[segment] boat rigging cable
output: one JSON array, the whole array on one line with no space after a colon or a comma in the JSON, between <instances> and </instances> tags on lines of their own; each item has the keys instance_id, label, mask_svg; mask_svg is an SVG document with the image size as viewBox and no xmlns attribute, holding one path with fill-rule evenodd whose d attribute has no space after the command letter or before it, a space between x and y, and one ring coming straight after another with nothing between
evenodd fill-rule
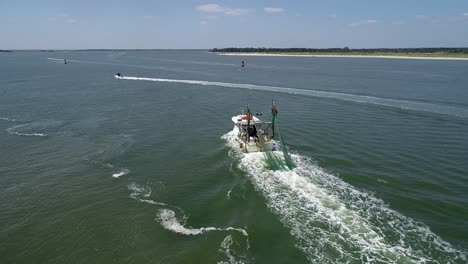
<instances>
[{"instance_id":1,"label":"boat rigging cable","mask_svg":"<svg viewBox=\"0 0 468 264\"><path fill-rule=\"evenodd\" d=\"M265 161L268 168L274 171L279 170L293 169L295 166L288 152L284 141L281 135L279 127L277 123L278 121L277 115L278 111L276 107L274 106L274 102L272 101L272 123L271 129L272 137L276 136L275 135L275 128L276 128L279 141L282 151L283 155L283 159L266 147L265 141L262 135L258 136L260 146L265 157ZM254 124L257 130L260 131L256 124Z\"/></svg>"}]
</instances>

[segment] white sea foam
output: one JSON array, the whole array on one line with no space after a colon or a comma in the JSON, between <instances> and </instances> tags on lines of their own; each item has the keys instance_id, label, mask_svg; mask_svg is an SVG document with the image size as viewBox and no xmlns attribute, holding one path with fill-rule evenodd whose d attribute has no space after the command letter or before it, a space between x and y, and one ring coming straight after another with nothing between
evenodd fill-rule
<instances>
[{"instance_id":1,"label":"white sea foam","mask_svg":"<svg viewBox=\"0 0 468 264\"><path fill-rule=\"evenodd\" d=\"M221 243L219 251L225 255L226 259L226 260L216 262L219 264L239 264L246 263L246 256L244 255L239 255L233 247L234 245L234 240L232 236L233 235L227 235Z\"/></svg>"},{"instance_id":2,"label":"white sea foam","mask_svg":"<svg viewBox=\"0 0 468 264\"><path fill-rule=\"evenodd\" d=\"M15 119L11 118L4 117L0 117L0 120L8 121L12 122L17 121Z\"/></svg>"},{"instance_id":3,"label":"white sea foam","mask_svg":"<svg viewBox=\"0 0 468 264\"><path fill-rule=\"evenodd\" d=\"M127 186L131 193L130 193L129 197L143 203L151 204L152 205L156 205L173 208L182 211L182 209L178 207L170 205L165 203L159 202L149 199L147 199L151 196L152 192L152 189L150 184L146 184L145 186L134 183L131 183Z\"/></svg>"},{"instance_id":4,"label":"white sea foam","mask_svg":"<svg viewBox=\"0 0 468 264\"><path fill-rule=\"evenodd\" d=\"M267 201L267 205L291 231L297 242L297 246L303 251L311 262L322 263L361 262L408 263L437 263L460 262L466 261L466 253L453 247L431 231L428 226L404 216L385 205L383 201L365 192L360 191L335 176L325 172L310 159L299 155L291 155L293 160L297 167L290 171L272 171L267 169L263 153L253 153L243 154L238 152L240 160L240 168L245 171L257 190L263 194ZM227 140L229 146L236 148L235 133L231 132L222 137Z\"/></svg>"},{"instance_id":5,"label":"white sea foam","mask_svg":"<svg viewBox=\"0 0 468 264\"><path fill-rule=\"evenodd\" d=\"M388 184L388 181L381 179L378 178L377 181L381 183Z\"/></svg>"},{"instance_id":6,"label":"white sea foam","mask_svg":"<svg viewBox=\"0 0 468 264\"><path fill-rule=\"evenodd\" d=\"M64 61L63 57L62 59L58 58L47 58L48 60L57 61L63 62Z\"/></svg>"},{"instance_id":7,"label":"white sea foam","mask_svg":"<svg viewBox=\"0 0 468 264\"><path fill-rule=\"evenodd\" d=\"M225 262L225 261L218 262L219 264L238 263L235 258L231 253L231 251L230 247L232 246L233 242L232 236L230 235L228 235L222 242L220 251L221 251L225 254L228 259L229 260Z\"/></svg>"},{"instance_id":8,"label":"white sea foam","mask_svg":"<svg viewBox=\"0 0 468 264\"><path fill-rule=\"evenodd\" d=\"M17 130L30 125L32 124L22 124L24 125L19 125L8 128L6 130L9 134L23 136L36 136L43 137L48 135L44 133L29 133L21 132L17 131Z\"/></svg>"},{"instance_id":9,"label":"white sea foam","mask_svg":"<svg viewBox=\"0 0 468 264\"><path fill-rule=\"evenodd\" d=\"M164 203L163 203L155 201L147 198L151 196L152 190L152 189L150 185L143 186L135 183L132 183L128 185L128 188L131 192L129 196L131 198L144 203L155 205L166 206L170 206Z\"/></svg>"},{"instance_id":10,"label":"white sea foam","mask_svg":"<svg viewBox=\"0 0 468 264\"><path fill-rule=\"evenodd\" d=\"M243 229L231 227L223 228L210 227L192 228L187 228L182 224L178 220L174 211L169 209L159 209L157 220L161 223L161 225L165 228L171 231L182 234L187 235L198 235L203 234L210 231L236 231L241 233L245 236L248 236L248 233ZM153 205L156 205L164 207L168 207L176 209L183 213L182 209L178 207L169 205L165 203L157 202L148 198L152 195L152 189L150 185L143 186L135 183L130 183L127 188L131 191L130 198L134 199L141 202Z\"/></svg>"},{"instance_id":11,"label":"white sea foam","mask_svg":"<svg viewBox=\"0 0 468 264\"><path fill-rule=\"evenodd\" d=\"M125 175L129 173L129 170L125 169L117 173L114 173L112 176L112 177L117 178L118 178Z\"/></svg>"},{"instance_id":12,"label":"white sea foam","mask_svg":"<svg viewBox=\"0 0 468 264\"><path fill-rule=\"evenodd\" d=\"M13 135L26 136L35 136L44 137L49 135L50 134L44 132L50 132L51 130L55 130L64 122L53 120L38 120L40 121L36 121L29 123L14 126L6 129L7 132Z\"/></svg>"},{"instance_id":13,"label":"white sea foam","mask_svg":"<svg viewBox=\"0 0 468 264\"><path fill-rule=\"evenodd\" d=\"M231 227L223 228L210 227L192 228L188 228L181 224L176 217L175 212L171 210L167 209L161 209L158 214L158 219L163 227L174 232L186 235L198 235L203 234L207 232L214 231L236 231L241 233L245 236L248 236L248 233L243 229Z\"/></svg>"},{"instance_id":14,"label":"white sea foam","mask_svg":"<svg viewBox=\"0 0 468 264\"><path fill-rule=\"evenodd\" d=\"M26 136L36 136L43 137L48 136L48 134L38 133L23 133L6 130L9 131L7 132L13 135Z\"/></svg>"},{"instance_id":15,"label":"white sea foam","mask_svg":"<svg viewBox=\"0 0 468 264\"><path fill-rule=\"evenodd\" d=\"M334 92L329 92L317 90L310 90L293 88L247 84L218 82L195 80L166 79L160 78L132 77L128 76L118 77L115 78L126 80L151 81L158 82L180 83L198 85L218 86L232 88L258 90L276 92L293 94L324 98L329 98L360 103L379 105L409 110L427 112L461 117L468 118L468 109L459 107L455 107L421 102L405 100L384 98L370 96L358 95Z\"/></svg>"},{"instance_id":16,"label":"white sea foam","mask_svg":"<svg viewBox=\"0 0 468 264\"><path fill-rule=\"evenodd\" d=\"M141 196L145 197L149 197L151 195L152 191L152 189L150 185L148 184L145 186L140 185L135 183L131 183L128 185L128 189L131 191L130 196L132 198L137 197L141 197Z\"/></svg>"}]
</instances>

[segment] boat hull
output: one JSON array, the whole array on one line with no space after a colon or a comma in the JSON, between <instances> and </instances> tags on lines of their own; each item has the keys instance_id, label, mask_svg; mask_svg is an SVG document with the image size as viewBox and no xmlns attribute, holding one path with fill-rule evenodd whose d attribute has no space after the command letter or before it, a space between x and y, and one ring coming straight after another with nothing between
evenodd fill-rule
<instances>
[{"instance_id":1,"label":"boat hull","mask_svg":"<svg viewBox=\"0 0 468 264\"><path fill-rule=\"evenodd\" d=\"M255 152L260 152L276 150L275 149L273 142L265 142L263 147L258 143L260 142L243 142L242 140L238 139L240 149L244 152L250 153Z\"/></svg>"}]
</instances>

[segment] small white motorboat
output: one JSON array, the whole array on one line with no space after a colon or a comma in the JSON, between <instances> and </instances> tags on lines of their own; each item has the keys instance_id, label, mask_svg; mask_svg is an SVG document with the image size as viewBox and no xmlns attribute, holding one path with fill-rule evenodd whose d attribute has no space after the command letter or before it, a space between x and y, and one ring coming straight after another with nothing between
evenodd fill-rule
<instances>
[{"instance_id":1,"label":"small white motorboat","mask_svg":"<svg viewBox=\"0 0 468 264\"><path fill-rule=\"evenodd\" d=\"M263 122L257 117L252 114L249 107L247 108L247 112L243 114L234 116L231 118L235 125L235 131L237 131L238 140L240 149L245 152L260 152L276 150L276 146L273 140L274 136L274 122L277 112L278 112L273 102L272 107L272 122Z\"/></svg>"}]
</instances>

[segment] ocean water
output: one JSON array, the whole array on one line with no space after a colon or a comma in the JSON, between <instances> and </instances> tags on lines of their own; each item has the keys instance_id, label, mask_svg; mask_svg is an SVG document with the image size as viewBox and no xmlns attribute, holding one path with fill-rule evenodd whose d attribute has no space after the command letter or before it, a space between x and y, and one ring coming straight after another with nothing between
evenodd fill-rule
<instances>
[{"instance_id":1,"label":"ocean water","mask_svg":"<svg viewBox=\"0 0 468 264\"><path fill-rule=\"evenodd\" d=\"M251 57L221 56L202 51L83 51L31 52L0 53L0 263L468 263L468 61L449 61L341 58ZM261 153L241 154L235 143L231 118L248 105L268 121L272 98L279 109L278 122L296 167L290 171L269 171ZM117 71L125 76L119 80L112 77ZM240 60L246 61L246 68L240 69Z\"/></svg>"}]
</instances>

